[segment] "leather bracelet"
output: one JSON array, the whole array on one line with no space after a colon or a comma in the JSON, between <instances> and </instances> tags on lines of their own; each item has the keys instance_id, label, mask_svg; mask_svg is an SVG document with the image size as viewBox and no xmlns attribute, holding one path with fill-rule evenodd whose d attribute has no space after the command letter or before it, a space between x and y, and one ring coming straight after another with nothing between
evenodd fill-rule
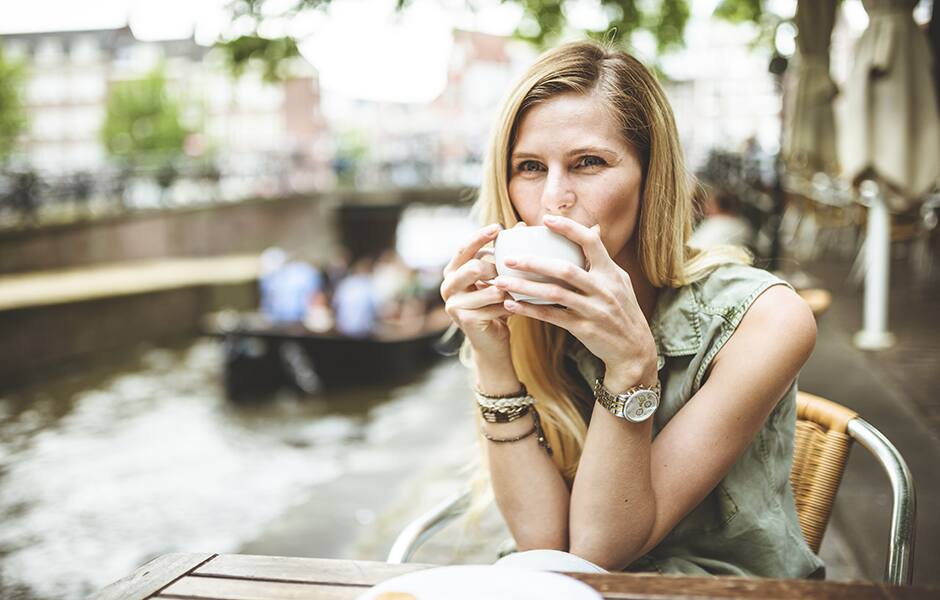
<instances>
[{"instance_id":1,"label":"leather bracelet","mask_svg":"<svg viewBox=\"0 0 940 600\"><path fill-rule=\"evenodd\" d=\"M531 410L531 404L527 404L521 406L503 409L491 409L481 406L480 408L483 419L488 422L495 423L508 423L523 417Z\"/></svg>"}]
</instances>

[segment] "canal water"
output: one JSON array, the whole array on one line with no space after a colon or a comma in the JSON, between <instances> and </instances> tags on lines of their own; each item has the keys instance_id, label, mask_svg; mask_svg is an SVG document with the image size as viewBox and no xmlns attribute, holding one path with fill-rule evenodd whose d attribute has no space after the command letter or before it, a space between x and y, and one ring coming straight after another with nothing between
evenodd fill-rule
<instances>
[{"instance_id":1,"label":"canal water","mask_svg":"<svg viewBox=\"0 0 940 600\"><path fill-rule=\"evenodd\" d=\"M282 555L382 559L400 526L455 489L467 476L464 469L477 453L466 369L454 359L444 359L410 380L391 386L367 386L317 397L282 392L247 406L227 402L220 386L221 347L218 341L200 338L178 347L144 350L122 364L0 396L0 597L25 599L82 598L158 555L170 552L234 552ZM486 542L462 554L465 559L483 547L485 561L492 547ZM428 560L452 561L455 556L435 556Z\"/></svg>"}]
</instances>

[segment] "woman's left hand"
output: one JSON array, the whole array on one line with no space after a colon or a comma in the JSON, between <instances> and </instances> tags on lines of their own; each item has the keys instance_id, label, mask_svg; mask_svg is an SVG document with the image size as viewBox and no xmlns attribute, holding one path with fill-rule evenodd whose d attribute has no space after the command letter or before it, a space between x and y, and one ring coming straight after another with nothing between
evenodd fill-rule
<instances>
[{"instance_id":1,"label":"woman's left hand","mask_svg":"<svg viewBox=\"0 0 940 600\"><path fill-rule=\"evenodd\" d=\"M545 217L543 222L551 230L573 241L581 247L588 262L587 270L562 260L529 256L508 257L504 263L512 269L540 274L569 284L574 290L552 283L539 283L516 277L499 276L494 283L498 288L547 300L559 306L535 304L506 300L503 306L512 313L544 321L565 329L581 341L590 352L602 360L607 368L605 383L628 387L640 383L650 385L655 382L657 357L655 342L648 324L640 308L628 273L615 263L602 243L598 225L589 228L571 219L563 217Z\"/></svg>"}]
</instances>

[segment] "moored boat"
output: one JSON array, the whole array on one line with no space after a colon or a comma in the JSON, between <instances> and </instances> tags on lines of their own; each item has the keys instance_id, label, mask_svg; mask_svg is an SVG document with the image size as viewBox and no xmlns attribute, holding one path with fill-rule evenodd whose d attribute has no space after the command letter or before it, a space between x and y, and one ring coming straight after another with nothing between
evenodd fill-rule
<instances>
[{"instance_id":1,"label":"moored boat","mask_svg":"<svg viewBox=\"0 0 940 600\"><path fill-rule=\"evenodd\" d=\"M335 332L312 332L300 324L271 324L258 314L225 312L212 315L206 321L206 332L222 338L224 351L224 384L228 397L235 400L258 397L284 386L292 387L306 393L316 393L326 388L400 379L432 364L441 354L435 349L450 322L442 310L428 313L420 327L386 328L366 337L351 337Z\"/></svg>"}]
</instances>

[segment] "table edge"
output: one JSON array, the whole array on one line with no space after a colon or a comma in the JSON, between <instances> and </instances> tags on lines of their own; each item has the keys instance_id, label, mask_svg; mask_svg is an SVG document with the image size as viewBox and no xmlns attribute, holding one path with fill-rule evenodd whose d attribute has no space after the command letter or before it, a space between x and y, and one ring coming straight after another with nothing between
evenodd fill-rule
<instances>
[{"instance_id":1,"label":"table edge","mask_svg":"<svg viewBox=\"0 0 940 600\"><path fill-rule=\"evenodd\" d=\"M216 553L169 553L158 556L139 567L132 573L110 584L91 596L88 600L143 600L157 594L160 591L218 556Z\"/></svg>"}]
</instances>

